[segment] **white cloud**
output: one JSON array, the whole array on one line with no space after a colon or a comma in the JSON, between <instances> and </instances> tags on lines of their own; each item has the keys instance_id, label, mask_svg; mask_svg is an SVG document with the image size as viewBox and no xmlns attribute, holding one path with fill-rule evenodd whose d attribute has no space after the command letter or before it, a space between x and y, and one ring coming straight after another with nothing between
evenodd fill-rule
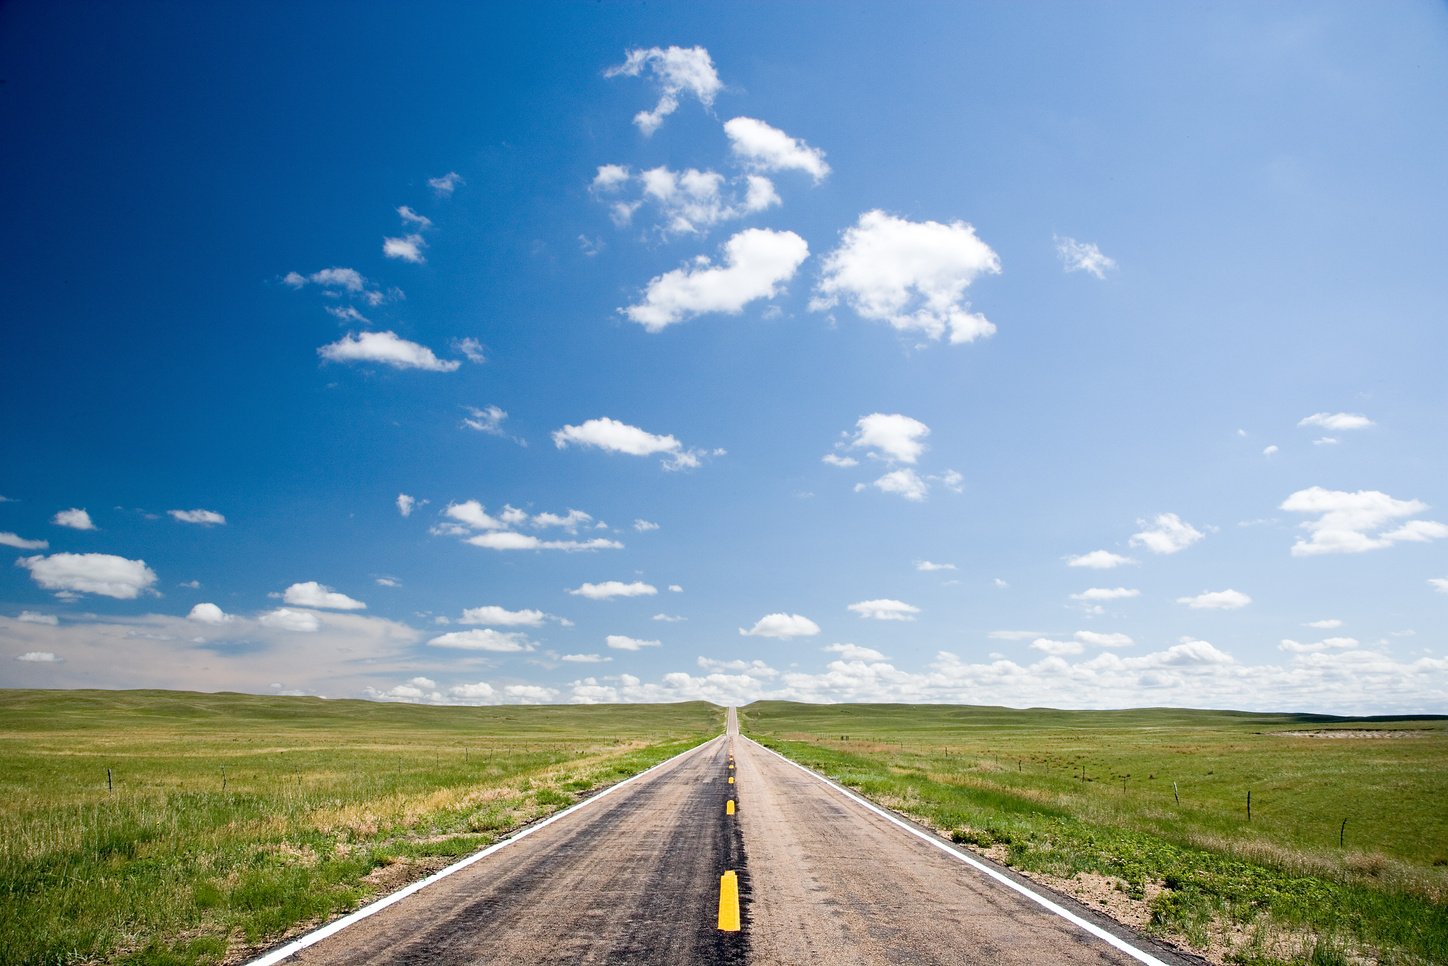
<instances>
[{"instance_id":1,"label":"white cloud","mask_svg":"<svg viewBox=\"0 0 1448 966\"><path fill-rule=\"evenodd\" d=\"M519 533L512 531L497 531L482 534L469 538L466 542L472 545L488 549L501 550L558 550L566 552L580 552L604 549L620 549L624 546L620 542L603 538L597 538L585 541L565 540L543 540L532 535Z\"/></svg>"},{"instance_id":2,"label":"white cloud","mask_svg":"<svg viewBox=\"0 0 1448 966\"><path fill-rule=\"evenodd\" d=\"M453 697L464 700L474 700L490 698L496 693L493 687L485 682L475 682L475 683L459 685L449 688L448 693Z\"/></svg>"},{"instance_id":3,"label":"white cloud","mask_svg":"<svg viewBox=\"0 0 1448 966\"><path fill-rule=\"evenodd\" d=\"M446 197L451 195L457 187L466 183L464 179L456 172L451 171L442 176L427 179L427 183L439 197Z\"/></svg>"},{"instance_id":4,"label":"white cloud","mask_svg":"<svg viewBox=\"0 0 1448 966\"><path fill-rule=\"evenodd\" d=\"M1153 553L1162 554L1173 554L1203 539L1205 535L1173 513L1166 513L1156 516L1150 523L1155 526L1132 535L1130 542L1131 546L1144 546ZM1148 527L1148 521L1139 520L1137 524Z\"/></svg>"},{"instance_id":5,"label":"white cloud","mask_svg":"<svg viewBox=\"0 0 1448 966\"><path fill-rule=\"evenodd\" d=\"M671 592L676 593L682 593L683 589L681 585L677 584L670 584L667 589Z\"/></svg>"},{"instance_id":6,"label":"white cloud","mask_svg":"<svg viewBox=\"0 0 1448 966\"><path fill-rule=\"evenodd\" d=\"M1102 549L1067 558L1067 565L1071 567L1081 567L1091 569L1112 569L1127 564L1136 563L1133 559Z\"/></svg>"},{"instance_id":7,"label":"white cloud","mask_svg":"<svg viewBox=\"0 0 1448 966\"><path fill-rule=\"evenodd\" d=\"M608 417L588 419L580 425L566 425L551 435L557 449L563 449L571 445L581 445L634 456L664 454L668 457L660 463L667 470L691 469L698 467L709 453L701 450L686 449L678 439L671 435L656 435L639 428ZM723 455L723 450L715 450L712 455Z\"/></svg>"},{"instance_id":8,"label":"white cloud","mask_svg":"<svg viewBox=\"0 0 1448 966\"><path fill-rule=\"evenodd\" d=\"M1329 446L1338 445L1340 440L1334 437L1323 436L1313 440L1313 445L1318 446Z\"/></svg>"},{"instance_id":9,"label":"white cloud","mask_svg":"<svg viewBox=\"0 0 1448 966\"><path fill-rule=\"evenodd\" d=\"M629 319L644 326L649 332L658 332L671 325L704 313L739 314L748 303L763 298L773 298L808 256L808 244L794 232L750 228L736 234L723 245L724 266L714 266L702 255L691 264L651 279L644 292L642 301L623 310Z\"/></svg>"},{"instance_id":10,"label":"white cloud","mask_svg":"<svg viewBox=\"0 0 1448 966\"><path fill-rule=\"evenodd\" d=\"M761 121L746 117L736 117L725 123L724 130L730 141L731 152L749 167L763 171L799 170L809 174L817 183L829 174L830 169L824 158L824 152Z\"/></svg>"},{"instance_id":11,"label":"white cloud","mask_svg":"<svg viewBox=\"0 0 1448 966\"><path fill-rule=\"evenodd\" d=\"M822 276L810 309L828 310L843 300L862 318L887 322L899 331L918 332L936 341L948 335L950 343L964 343L993 334L996 327L982 315L969 311L964 291L981 273L999 274L1000 260L967 223L910 222L874 209L861 215L856 225L846 230L840 246L825 257Z\"/></svg>"},{"instance_id":12,"label":"white cloud","mask_svg":"<svg viewBox=\"0 0 1448 966\"><path fill-rule=\"evenodd\" d=\"M415 225L420 229L425 230L432 227L432 221L428 218L416 212L408 206L404 205L396 209L398 214L404 225Z\"/></svg>"},{"instance_id":13,"label":"white cloud","mask_svg":"<svg viewBox=\"0 0 1448 966\"><path fill-rule=\"evenodd\" d=\"M374 581L377 585L390 588L396 588L401 586L401 581L396 578L388 576L379 576L374 578Z\"/></svg>"},{"instance_id":14,"label":"white cloud","mask_svg":"<svg viewBox=\"0 0 1448 966\"><path fill-rule=\"evenodd\" d=\"M614 164L605 164L598 167L591 185L593 191L603 193L612 193L621 190L633 178L632 173L628 166Z\"/></svg>"},{"instance_id":15,"label":"white cloud","mask_svg":"<svg viewBox=\"0 0 1448 966\"><path fill-rule=\"evenodd\" d=\"M652 110L638 112L633 121L646 136L654 133L667 117L678 108L680 95L688 94L696 97L705 108L711 107L715 96L723 87L708 52L704 47L685 48L671 46L629 49L624 62L605 71L604 77L650 75L660 91L659 101Z\"/></svg>"},{"instance_id":16,"label":"white cloud","mask_svg":"<svg viewBox=\"0 0 1448 966\"><path fill-rule=\"evenodd\" d=\"M483 506L476 500L468 500L461 503L450 503L443 512L444 516L474 529L487 530L501 530L507 528L505 523L487 514Z\"/></svg>"},{"instance_id":17,"label":"white cloud","mask_svg":"<svg viewBox=\"0 0 1448 966\"><path fill-rule=\"evenodd\" d=\"M450 339L450 345L454 351L460 353L470 362L477 364L483 364L487 361L483 344L477 338L469 337Z\"/></svg>"},{"instance_id":18,"label":"white cloud","mask_svg":"<svg viewBox=\"0 0 1448 966\"><path fill-rule=\"evenodd\" d=\"M54 615L41 613L30 611L22 611L16 619L23 623L37 624L51 626L58 626L59 622L58 618Z\"/></svg>"},{"instance_id":19,"label":"white cloud","mask_svg":"<svg viewBox=\"0 0 1448 966\"><path fill-rule=\"evenodd\" d=\"M133 560L114 555L95 553L59 553L48 556L21 557L15 564L29 570L32 578L43 589L54 591L63 597L79 594L91 594L121 599L134 599L150 589L158 577L142 560Z\"/></svg>"},{"instance_id":20,"label":"white cloud","mask_svg":"<svg viewBox=\"0 0 1448 966\"><path fill-rule=\"evenodd\" d=\"M49 547L48 541L42 539L32 540L23 538L12 532L0 532L0 545L25 550L43 550Z\"/></svg>"},{"instance_id":21,"label":"white cloud","mask_svg":"<svg viewBox=\"0 0 1448 966\"><path fill-rule=\"evenodd\" d=\"M366 604L314 581L293 583L287 587L283 595L284 603L301 607L340 610L360 610L366 608Z\"/></svg>"},{"instance_id":22,"label":"white cloud","mask_svg":"<svg viewBox=\"0 0 1448 966\"><path fill-rule=\"evenodd\" d=\"M780 613L770 613L759 619L751 629L747 630L740 628L739 633L743 636L755 636L782 639L819 635L821 629L815 622L801 615Z\"/></svg>"},{"instance_id":23,"label":"white cloud","mask_svg":"<svg viewBox=\"0 0 1448 966\"><path fill-rule=\"evenodd\" d=\"M384 237L383 252L386 257L403 260L415 264L424 264L426 260L421 251L428 245L422 235L414 233L399 237Z\"/></svg>"},{"instance_id":24,"label":"white cloud","mask_svg":"<svg viewBox=\"0 0 1448 966\"><path fill-rule=\"evenodd\" d=\"M1438 591L1444 593L1448 593L1448 577L1442 578L1429 578L1427 582Z\"/></svg>"},{"instance_id":25,"label":"white cloud","mask_svg":"<svg viewBox=\"0 0 1448 966\"><path fill-rule=\"evenodd\" d=\"M886 656L877 650L850 643L834 643L823 648L824 652L839 654L842 660L849 661L886 661Z\"/></svg>"},{"instance_id":26,"label":"white cloud","mask_svg":"<svg viewBox=\"0 0 1448 966\"><path fill-rule=\"evenodd\" d=\"M606 663L612 661L612 657L594 653L580 653L578 654L565 654L560 656L559 660L570 663Z\"/></svg>"},{"instance_id":27,"label":"white cloud","mask_svg":"<svg viewBox=\"0 0 1448 966\"><path fill-rule=\"evenodd\" d=\"M401 338L391 331L369 332L349 333L337 342L320 347L317 351L325 360L339 362L374 362L400 369L418 369L437 372L453 372L462 366L458 360L441 360L427 347Z\"/></svg>"},{"instance_id":28,"label":"white cloud","mask_svg":"<svg viewBox=\"0 0 1448 966\"><path fill-rule=\"evenodd\" d=\"M953 571L957 569L956 565L952 563L937 563L927 560L916 561L915 567L916 571L925 572L942 571L946 570Z\"/></svg>"},{"instance_id":29,"label":"white cloud","mask_svg":"<svg viewBox=\"0 0 1448 966\"><path fill-rule=\"evenodd\" d=\"M597 583L584 582L581 586L566 591L569 595L580 596L594 600L603 600L621 597L653 596L657 593L657 587L640 581L626 583L614 580Z\"/></svg>"},{"instance_id":30,"label":"white cloud","mask_svg":"<svg viewBox=\"0 0 1448 966\"><path fill-rule=\"evenodd\" d=\"M97 529L86 510L82 508L71 508L56 513L52 519L52 524L83 531L89 531Z\"/></svg>"},{"instance_id":31,"label":"white cloud","mask_svg":"<svg viewBox=\"0 0 1448 966\"><path fill-rule=\"evenodd\" d=\"M1177 598L1177 602L1188 606L1194 609L1212 609L1233 610L1243 608L1252 602L1252 598L1247 594L1231 589L1213 592L1204 592L1195 596L1186 596Z\"/></svg>"},{"instance_id":32,"label":"white cloud","mask_svg":"<svg viewBox=\"0 0 1448 966\"><path fill-rule=\"evenodd\" d=\"M872 457L914 465L927 447L923 441L930 432L929 426L920 421L902 414L888 414L876 412L857 420L857 432L849 442L851 448L873 449Z\"/></svg>"},{"instance_id":33,"label":"white cloud","mask_svg":"<svg viewBox=\"0 0 1448 966\"><path fill-rule=\"evenodd\" d=\"M874 481L872 485L883 492L899 495L908 500L916 502L923 501L928 493L928 484L913 469L903 468L886 474Z\"/></svg>"},{"instance_id":34,"label":"white cloud","mask_svg":"<svg viewBox=\"0 0 1448 966\"><path fill-rule=\"evenodd\" d=\"M1298 423L1298 427L1315 427L1332 431L1341 431L1366 428L1376 424L1363 414L1347 413L1335 413L1319 412L1303 418Z\"/></svg>"},{"instance_id":35,"label":"white cloud","mask_svg":"<svg viewBox=\"0 0 1448 966\"><path fill-rule=\"evenodd\" d=\"M829 453L824 455L821 459L824 463L841 468L847 468L857 466L860 462L852 457L838 455L834 453Z\"/></svg>"},{"instance_id":36,"label":"white cloud","mask_svg":"<svg viewBox=\"0 0 1448 966\"><path fill-rule=\"evenodd\" d=\"M1079 242L1072 238L1064 236L1054 236L1057 251L1066 272L1084 271L1100 279L1105 279L1105 272L1116 267L1115 261L1103 253L1096 244Z\"/></svg>"},{"instance_id":37,"label":"white cloud","mask_svg":"<svg viewBox=\"0 0 1448 966\"><path fill-rule=\"evenodd\" d=\"M15 660L22 662L33 663L63 663L63 659L52 652L45 652L31 651L16 656Z\"/></svg>"},{"instance_id":38,"label":"white cloud","mask_svg":"<svg viewBox=\"0 0 1448 966\"><path fill-rule=\"evenodd\" d=\"M895 599L874 599L854 603L847 606L847 609L862 618L885 621L914 621L920 612L920 608Z\"/></svg>"},{"instance_id":39,"label":"white cloud","mask_svg":"<svg viewBox=\"0 0 1448 966\"><path fill-rule=\"evenodd\" d=\"M224 515L218 512L204 509L182 510L168 510L169 515L178 521L190 524L208 526L225 525L227 521Z\"/></svg>"},{"instance_id":40,"label":"white cloud","mask_svg":"<svg viewBox=\"0 0 1448 966\"><path fill-rule=\"evenodd\" d=\"M651 619L658 622L675 623L687 621L686 617L664 613L656 613Z\"/></svg>"},{"instance_id":41,"label":"white cloud","mask_svg":"<svg viewBox=\"0 0 1448 966\"><path fill-rule=\"evenodd\" d=\"M730 180L716 171L689 168L679 172L661 166L641 171L636 178L640 193L634 201L619 201L620 185L611 181L600 187L597 176L594 183L595 195L609 204L613 220L621 227L629 223L636 212L645 203L655 206L660 215L659 230L664 237L688 234L699 234L713 226L780 205L781 201L770 180L755 174Z\"/></svg>"},{"instance_id":42,"label":"white cloud","mask_svg":"<svg viewBox=\"0 0 1448 966\"><path fill-rule=\"evenodd\" d=\"M1359 645L1359 641L1350 637L1332 637L1313 643L1302 643L1289 639L1283 639L1279 645L1279 649L1288 653L1303 654L1315 653L1330 650L1345 650L1356 649Z\"/></svg>"},{"instance_id":43,"label":"white cloud","mask_svg":"<svg viewBox=\"0 0 1448 966\"><path fill-rule=\"evenodd\" d=\"M521 632L504 632L489 628L450 632L430 639L426 642L432 646L453 649L482 651L500 653L514 653L532 651L537 646Z\"/></svg>"},{"instance_id":44,"label":"white cloud","mask_svg":"<svg viewBox=\"0 0 1448 966\"><path fill-rule=\"evenodd\" d=\"M301 633L315 633L321 628L320 617L315 613L282 607L262 614L258 619L261 625L271 629Z\"/></svg>"},{"instance_id":45,"label":"white cloud","mask_svg":"<svg viewBox=\"0 0 1448 966\"><path fill-rule=\"evenodd\" d=\"M462 425L466 428L496 436L506 436L502 426L508 415L506 411L495 405L490 405L485 408L467 407L468 416L464 418Z\"/></svg>"},{"instance_id":46,"label":"white cloud","mask_svg":"<svg viewBox=\"0 0 1448 966\"><path fill-rule=\"evenodd\" d=\"M1053 656L1067 656L1079 654L1084 651L1084 645L1076 641L1061 641L1045 638L1038 638L1031 643L1031 648Z\"/></svg>"},{"instance_id":47,"label":"white cloud","mask_svg":"<svg viewBox=\"0 0 1448 966\"><path fill-rule=\"evenodd\" d=\"M636 651L646 648L662 646L659 640L643 640L621 635L608 635L605 640L608 648L630 651Z\"/></svg>"},{"instance_id":48,"label":"white cloud","mask_svg":"<svg viewBox=\"0 0 1448 966\"><path fill-rule=\"evenodd\" d=\"M1336 629L1342 627L1344 623L1341 619L1326 619L1309 622L1304 625L1311 628L1327 630Z\"/></svg>"},{"instance_id":49,"label":"white cloud","mask_svg":"<svg viewBox=\"0 0 1448 966\"><path fill-rule=\"evenodd\" d=\"M1299 538L1290 551L1295 556L1308 556L1333 553L1354 553L1383 548L1399 542L1421 542L1448 537L1448 525L1428 520L1411 520L1392 530L1385 529L1391 522L1418 515L1429 508L1419 500L1399 500L1379 491L1339 491L1312 487L1292 493L1281 505L1280 509L1307 514L1316 514L1318 518L1299 524L1310 535L1305 539Z\"/></svg>"},{"instance_id":50,"label":"white cloud","mask_svg":"<svg viewBox=\"0 0 1448 966\"><path fill-rule=\"evenodd\" d=\"M1262 455L1269 457L1274 455L1279 452L1279 447L1274 444L1266 446L1262 451Z\"/></svg>"},{"instance_id":51,"label":"white cloud","mask_svg":"<svg viewBox=\"0 0 1448 966\"><path fill-rule=\"evenodd\" d=\"M1118 587L1116 588L1090 588L1082 592L1070 595L1070 599L1085 602L1096 602L1140 597L1140 591L1136 589Z\"/></svg>"},{"instance_id":52,"label":"white cloud","mask_svg":"<svg viewBox=\"0 0 1448 966\"><path fill-rule=\"evenodd\" d=\"M216 604L207 602L195 604L188 614L187 619L205 624L218 625L224 624L232 620L232 616L227 614Z\"/></svg>"},{"instance_id":53,"label":"white cloud","mask_svg":"<svg viewBox=\"0 0 1448 966\"><path fill-rule=\"evenodd\" d=\"M559 692L552 688L538 685L509 685L504 687L504 694L511 698L517 699L518 703L528 704L533 703L537 704L554 702L559 698Z\"/></svg>"},{"instance_id":54,"label":"white cloud","mask_svg":"<svg viewBox=\"0 0 1448 966\"><path fill-rule=\"evenodd\" d=\"M360 294L365 290L367 283L365 278L354 269L343 267L330 267L316 272L307 277L295 272L290 272L283 280L288 286L298 289L309 283L330 289L338 289L353 294Z\"/></svg>"},{"instance_id":55,"label":"white cloud","mask_svg":"<svg viewBox=\"0 0 1448 966\"><path fill-rule=\"evenodd\" d=\"M1105 648L1115 648L1131 646L1135 643L1131 637L1123 633L1108 633L1088 631L1076 631L1073 637L1082 644Z\"/></svg>"},{"instance_id":56,"label":"white cloud","mask_svg":"<svg viewBox=\"0 0 1448 966\"><path fill-rule=\"evenodd\" d=\"M418 504L416 498L404 493L399 493L395 502L400 515L404 517L409 517L414 509Z\"/></svg>"},{"instance_id":57,"label":"white cloud","mask_svg":"<svg viewBox=\"0 0 1448 966\"><path fill-rule=\"evenodd\" d=\"M658 523L640 518L634 519L633 528L638 532L649 532L659 530L660 526Z\"/></svg>"},{"instance_id":58,"label":"white cloud","mask_svg":"<svg viewBox=\"0 0 1448 966\"><path fill-rule=\"evenodd\" d=\"M459 622L466 625L480 624L498 626L526 626L535 627L541 625L549 616L543 612L531 609L512 611L497 605L486 605L464 610Z\"/></svg>"}]
</instances>

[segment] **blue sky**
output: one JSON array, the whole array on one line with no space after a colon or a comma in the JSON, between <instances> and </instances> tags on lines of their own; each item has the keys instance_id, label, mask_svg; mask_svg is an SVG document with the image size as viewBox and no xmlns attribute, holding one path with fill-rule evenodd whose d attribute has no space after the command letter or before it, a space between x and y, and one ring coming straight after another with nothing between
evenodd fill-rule
<instances>
[{"instance_id":1,"label":"blue sky","mask_svg":"<svg viewBox=\"0 0 1448 966\"><path fill-rule=\"evenodd\" d=\"M4 345L0 389L0 686L222 689L454 703L790 698L1105 707L1160 705L1359 712L1448 711L1448 346L1442 222L1448 210L1448 12L1439 4L632 5L92 5L17 2L0 9Z\"/></svg>"}]
</instances>

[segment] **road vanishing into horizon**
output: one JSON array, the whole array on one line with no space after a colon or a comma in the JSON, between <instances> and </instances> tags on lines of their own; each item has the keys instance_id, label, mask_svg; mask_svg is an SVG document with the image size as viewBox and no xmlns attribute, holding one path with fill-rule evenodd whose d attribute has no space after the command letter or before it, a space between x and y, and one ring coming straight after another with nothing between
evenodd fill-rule
<instances>
[{"instance_id":1,"label":"road vanishing into horizon","mask_svg":"<svg viewBox=\"0 0 1448 966\"><path fill-rule=\"evenodd\" d=\"M730 708L726 733L485 851L427 884L375 904L255 961L254 966L289 964L639 963L646 964L1055 964L1201 963L1148 940L1084 907L948 844L739 735L735 710Z\"/></svg>"}]
</instances>

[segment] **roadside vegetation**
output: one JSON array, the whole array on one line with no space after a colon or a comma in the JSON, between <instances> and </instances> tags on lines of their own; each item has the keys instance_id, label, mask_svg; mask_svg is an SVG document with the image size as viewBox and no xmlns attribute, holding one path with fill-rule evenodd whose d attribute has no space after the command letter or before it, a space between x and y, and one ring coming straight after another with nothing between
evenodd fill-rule
<instances>
[{"instance_id":1,"label":"roadside vegetation","mask_svg":"<svg viewBox=\"0 0 1448 966\"><path fill-rule=\"evenodd\" d=\"M168 692L0 691L0 959L9 964L55 964L104 961L132 964L213 964L264 947L442 867L518 828L723 731L723 710L710 705L444 708L298 698Z\"/></svg>"},{"instance_id":2,"label":"roadside vegetation","mask_svg":"<svg viewBox=\"0 0 1448 966\"><path fill-rule=\"evenodd\" d=\"M947 706L863 705L821 706L760 701L739 711L745 734L905 815L1125 921L1226 964L1448 963L1448 720L1363 719L1172 710L1076 712Z\"/></svg>"}]
</instances>

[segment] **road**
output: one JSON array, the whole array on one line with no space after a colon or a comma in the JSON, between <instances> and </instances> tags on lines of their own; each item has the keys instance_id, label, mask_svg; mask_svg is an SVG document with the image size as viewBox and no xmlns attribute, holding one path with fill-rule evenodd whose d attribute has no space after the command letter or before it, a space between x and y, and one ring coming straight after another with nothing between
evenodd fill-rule
<instances>
[{"instance_id":1,"label":"road","mask_svg":"<svg viewBox=\"0 0 1448 966\"><path fill-rule=\"evenodd\" d=\"M737 719L730 708L727 733L474 863L298 951L280 950L257 964L666 963L852 964L1015 963L1125 964L1142 961L845 797L842 793L737 733ZM739 877L743 924L738 932L720 930L720 874L733 870ZM1136 938L1128 942L1165 963L1188 962ZM731 798L738 812L726 814Z\"/></svg>"}]
</instances>

